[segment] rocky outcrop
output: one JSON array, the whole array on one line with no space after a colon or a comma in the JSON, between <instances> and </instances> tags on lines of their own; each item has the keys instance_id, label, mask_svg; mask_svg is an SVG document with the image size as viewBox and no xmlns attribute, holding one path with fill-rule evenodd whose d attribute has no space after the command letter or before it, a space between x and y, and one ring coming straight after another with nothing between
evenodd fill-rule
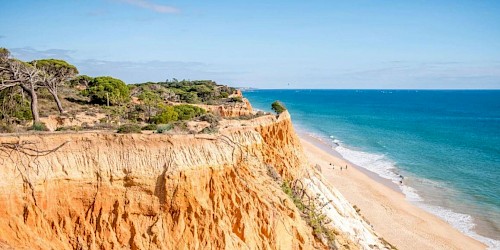
<instances>
[{"instance_id":1,"label":"rocky outcrop","mask_svg":"<svg viewBox=\"0 0 500 250\"><path fill-rule=\"evenodd\" d=\"M92 115L89 115L83 112L77 114L73 117L64 116L52 115L45 117L40 118L40 122L44 123L49 131L54 131L60 127L83 126L81 125L92 126L100 121L106 117L106 115L101 113L96 113Z\"/></svg>"},{"instance_id":2,"label":"rocky outcrop","mask_svg":"<svg viewBox=\"0 0 500 250\"><path fill-rule=\"evenodd\" d=\"M94 133L35 135L1 138L3 145L16 145L17 149L26 148L24 152L4 147L1 154L0 189L0 240L15 248L68 249L117 249L130 247L134 249L221 248L229 249L248 248L279 248L284 249L316 247L319 243L312 237L311 231L277 185L267 176L262 154L263 140L256 130L246 130L222 135L216 138L198 138L193 136L137 135L125 135ZM59 149L44 156L33 156L33 147L40 151L49 150L59 145L64 145Z\"/></svg>"},{"instance_id":3,"label":"rocky outcrop","mask_svg":"<svg viewBox=\"0 0 500 250\"><path fill-rule=\"evenodd\" d=\"M249 101L245 98L242 98L242 102L236 102L231 104L217 105L210 105L198 104L195 106L199 106L212 113L218 115L222 117L231 117L248 116L253 114L253 110L251 105Z\"/></svg>"},{"instance_id":4,"label":"rocky outcrop","mask_svg":"<svg viewBox=\"0 0 500 250\"><path fill-rule=\"evenodd\" d=\"M325 185L306 161L287 112L278 117L270 116L260 117L250 122L250 126L223 130L217 135L181 135L145 134L123 135L103 132L36 134L0 137L0 247L19 249L251 249L307 249L326 248L315 237L291 200L267 173L270 165L285 179L310 180L308 190L338 201L331 206L340 212L332 214L362 221L351 227L348 220L342 220L342 227L332 222L332 226L344 230L337 235L342 245L352 249L384 248L383 244L341 196L335 194Z\"/></svg>"}]
</instances>

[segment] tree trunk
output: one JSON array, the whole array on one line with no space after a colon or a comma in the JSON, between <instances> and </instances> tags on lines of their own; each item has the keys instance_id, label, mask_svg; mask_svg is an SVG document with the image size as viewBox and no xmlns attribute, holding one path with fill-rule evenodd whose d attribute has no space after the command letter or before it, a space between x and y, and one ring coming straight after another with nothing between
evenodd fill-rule
<instances>
[{"instance_id":1,"label":"tree trunk","mask_svg":"<svg viewBox=\"0 0 500 250\"><path fill-rule=\"evenodd\" d=\"M38 108L38 100L36 91L34 89L21 85L22 89L27 92L31 99L31 110L34 124L40 122L40 118Z\"/></svg>"},{"instance_id":2,"label":"tree trunk","mask_svg":"<svg viewBox=\"0 0 500 250\"><path fill-rule=\"evenodd\" d=\"M60 114L63 114L64 112L64 108L63 110L62 104L59 98L58 97L57 92L55 91L51 91L49 88L49 91L52 95L57 105L58 111L59 109Z\"/></svg>"},{"instance_id":3,"label":"tree trunk","mask_svg":"<svg viewBox=\"0 0 500 250\"><path fill-rule=\"evenodd\" d=\"M151 107L152 106L148 105L148 122L151 122Z\"/></svg>"},{"instance_id":4,"label":"tree trunk","mask_svg":"<svg viewBox=\"0 0 500 250\"><path fill-rule=\"evenodd\" d=\"M37 94L35 93L29 93L31 97L31 110L33 118L34 123L36 123L40 122L40 120L38 108L38 101Z\"/></svg>"}]
</instances>

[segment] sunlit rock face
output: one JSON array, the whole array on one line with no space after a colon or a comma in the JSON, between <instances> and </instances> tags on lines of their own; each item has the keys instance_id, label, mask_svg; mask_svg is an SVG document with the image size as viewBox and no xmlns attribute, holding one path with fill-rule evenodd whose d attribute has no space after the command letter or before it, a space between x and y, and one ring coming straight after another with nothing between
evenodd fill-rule
<instances>
[{"instance_id":1,"label":"sunlit rock face","mask_svg":"<svg viewBox=\"0 0 500 250\"><path fill-rule=\"evenodd\" d=\"M248 122L248 126L223 130L218 135L184 135L142 134L124 135L104 132L39 134L0 137L2 145L0 153L0 248L29 249L264 249L309 249L328 248L319 240L314 237L312 231L290 199L282 190L279 184L268 175L268 166L272 166L286 180L313 180L311 190L320 188L323 195L348 203L339 194L326 192L320 178L312 178L316 174L306 161L299 141L293 129L289 114L285 112L278 117L266 116ZM355 230L346 225L343 219L338 241L352 249L369 248L368 244L382 246L365 223L358 223ZM356 220L362 220L356 213L349 210L340 214ZM356 235L361 229L363 238L371 238L364 241Z\"/></svg>"}]
</instances>

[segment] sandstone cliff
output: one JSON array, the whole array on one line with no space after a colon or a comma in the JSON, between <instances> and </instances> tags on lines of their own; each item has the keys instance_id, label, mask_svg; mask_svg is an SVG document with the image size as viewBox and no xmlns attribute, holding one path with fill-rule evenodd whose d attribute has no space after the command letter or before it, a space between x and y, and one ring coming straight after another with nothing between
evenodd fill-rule
<instances>
[{"instance_id":1,"label":"sandstone cliff","mask_svg":"<svg viewBox=\"0 0 500 250\"><path fill-rule=\"evenodd\" d=\"M321 177L306 161L287 112L278 117L268 116L255 119L243 127L229 127L217 135L182 135L142 134L126 135L93 132L40 134L13 136L1 136L0 159L0 248L31 249L314 249L327 247L317 239L290 199L267 173L270 165L286 180L302 180L308 190L331 202L323 208L326 214L333 219L331 224L338 232L337 245L341 248L379 249L386 247L346 200L323 181Z\"/></svg>"},{"instance_id":2,"label":"sandstone cliff","mask_svg":"<svg viewBox=\"0 0 500 250\"><path fill-rule=\"evenodd\" d=\"M232 117L247 116L253 114L253 110L251 105L249 101L245 98L242 98L242 102L238 102L234 103L231 105L226 104L224 105L209 105L197 104L196 106L202 107L203 108L210 112L221 116L222 117Z\"/></svg>"}]
</instances>

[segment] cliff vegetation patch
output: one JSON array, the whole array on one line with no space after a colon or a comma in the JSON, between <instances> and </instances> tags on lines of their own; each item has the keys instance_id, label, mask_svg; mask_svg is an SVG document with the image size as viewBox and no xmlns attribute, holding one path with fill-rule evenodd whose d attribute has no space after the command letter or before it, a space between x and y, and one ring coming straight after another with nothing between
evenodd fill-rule
<instances>
[{"instance_id":1,"label":"cliff vegetation patch","mask_svg":"<svg viewBox=\"0 0 500 250\"><path fill-rule=\"evenodd\" d=\"M211 80L179 80L174 78L160 82L128 83L112 76L95 76L79 75L78 69L70 63L59 59L42 59L25 62L13 57L7 49L0 47L0 133L14 133L25 132L29 130L42 131L76 132L83 130L107 130L122 133L128 133L132 127L152 131L173 131L183 133L217 133L221 117L236 117L245 116L241 119L247 119L254 116L249 105L235 88L219 84ZM207 126L196 125L190 126L185 123L188 121L209 122ZM171 124L171 129L158 129L159 124ZM141 132L135 128L134 132Z\"/></svg>"}]
</instances>

